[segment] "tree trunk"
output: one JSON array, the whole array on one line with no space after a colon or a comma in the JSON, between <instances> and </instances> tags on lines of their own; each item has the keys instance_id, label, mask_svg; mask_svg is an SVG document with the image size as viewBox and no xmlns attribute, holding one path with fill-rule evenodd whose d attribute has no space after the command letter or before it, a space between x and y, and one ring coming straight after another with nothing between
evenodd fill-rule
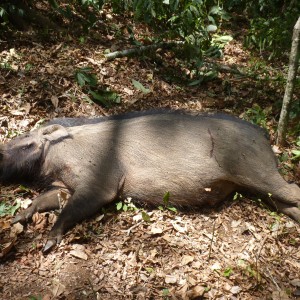
<instances>
[{"instance_id":1,"label":"tree trunk","mask_svg":"<svg viewBox=\"0 0 300 300\"><path fill-rule=\"evenodd\" d=\"M283 146L286 140L287 125L289 117L291 102L293 94L294 86L295 81L298 68L299 52L300 27L300 16L294 27L290 56L289 61L289 68L287 80L284 97L278 126L277 137L277 144Z\"/></svg>"}]
</instances>

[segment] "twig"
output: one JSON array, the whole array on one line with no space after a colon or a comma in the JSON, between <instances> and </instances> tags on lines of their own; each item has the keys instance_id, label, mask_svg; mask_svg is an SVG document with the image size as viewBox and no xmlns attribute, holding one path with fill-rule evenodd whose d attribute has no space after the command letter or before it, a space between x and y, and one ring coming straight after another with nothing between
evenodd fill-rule
<instances>
[{"instance_id":1,"label":"twig","mask_svg":"<svg viewBox=\"0 0 300 300\"><path fill-rule=\"evenodd\" d=\"M140 222L134 225L128 229L126 230L124 230L127 234L129 236L132 229L136 228L137 227L144 222L142 221L140 221Z\"/></svg>"},{"instance_id":2,"label":"twig","mask_svg":"<svg viewBox=\"0 0 300 300\"><path fill-rule=\"evenodd\" d=\"M213 228L211 240L209 251L208 261L209 259L210 261L211 256L212 246L214 238L215 231L216 219L215 219L213 224Z\"/></svg>"},{"instance_id":3,"label":"twig","mask_svg":"<svg viewBox=\"0 0 300 300\"><path fill-rule=\"evenodd\" d=\"M257 276L256 275L257 286L259 283L259 276L258 263L259 257L263 248L263 247L265 243L268 238L268 236L265 236L265 237L262 242L256 256L256 270Z\"/></svg>"},{"instance_id":4,"label":"twig","mask_svg":"<svg viewBox=\"0 0 300 300\"><path fill-rule=\"evenodd\" d=\"M205 66L211 69L214 69L221 73L229 73L239 75L245 77L251 77L250 75L242 72L235 66L230 66L223 64L222 64L215 62L209 61L205 61Z\"/></svg>"},{"instance_id":5,"label":"twig","mask_svg":"<svg viewBox=\"0 0 300 300\"><path fill-rule=\"evenodd\" d=\"M89 277L88 278L88 282L89 284L95 299L96 300L97 300L97 293L94 289L93 285Z\"/></svg>"},{"instance_id":6,"label":"twig","mask_svg":"<svg viewBox=\"0 0 300 300\"><path fill-rule=\"evenodd\" d=\"M273 277L271 273L267 267L266 268L266 269L268 272L269 277L279 291L281 290L279 286Z\"/></svg>"}]
</instances>

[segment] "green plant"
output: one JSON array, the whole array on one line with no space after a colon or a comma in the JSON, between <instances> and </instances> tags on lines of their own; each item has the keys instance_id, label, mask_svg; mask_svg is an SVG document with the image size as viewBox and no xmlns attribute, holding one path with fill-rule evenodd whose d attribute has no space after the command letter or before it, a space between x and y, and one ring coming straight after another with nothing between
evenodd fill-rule
<instances>
[{"instance_id":1,"label":"green plant","mask_svg":"<svg viewBox=\"0 0 300 300\"><path fill-rule=\"evenodd\" d=\"M154 269L151 267L145 267L145 270L150 274L154 272Z\"/></svg>"},{"instance_id":2,"label":"green plant","mask_svg":"<svg viewBox=\"0 0 300 300\"><path fill-rule=\"evenodd\" d=\"M257 104L254 104L253 106L246 111L245 115L246 119L252 123L260 126L264 128L267 128L267 118L270 113L272 108L270 107L263 109Z\"/></svg>"},{"instance_id":3,"label":"green plant","mask_svg":"<svg viewBox=\"0 0 300 300\"><path fill-rule=\"evenodd\" d=\"M237 192L236 192L234 196L233 197L234 202L235 201L239 199L243 198L243 195Z\"/></svg>"},{"instance_id":4,"label":"green plant","mask_svg":"<svg viewBox=\"0 0 300 300\"><path fill-rule=\"evenodd\" d=\"M165 297L169 295L170 293L169 289L166 288L162 290L162 294L164 298Z\"/></svg>"},{"instance_id":5,"label":"green plant","mask_svg":"<svg viewBox=\"0 0 300 300\"><path fill-rule=\"evenodd\" d=\"M163 210L167 209L168 210L172 211L173 212L177 212L177 209L171 205L169 203L170 195L169 191L167 191L164 196L163 199L163 206L159 206L158 209Z\"/></svg>"},{"instance_id":6,"label":"green plant","mask_svg":"<svg viewBox=\"0 0 300 300\"><path fill-rule=\"evenodd\" d=\"M169 39L173 40L177 38L185 41L185 47L184 51L187 56L191 58L197 56L202 55L203 49L206 49L210 46L211 34L217 31L224 20L229 20L229 16L225 11L222 6L223 1L211 0L185 0L181 1L175 0L125 0L121 1L117 0L111 0L110 2L114 10L119 13L126 12L133 13L134 19L145 22L152 26L159 33L158 40Z\"/></svg>"},{"instance_id":7,"label":"green plant","mask_svg":"<svg viewBox=\"0 0 300 300\"><path fill-rule=\"evenodd\" d=\"M8 21L9 21L8 16L6 9L0 6L0 18L1 22L0 24L3 26L7 25Z\"/></svg>"},{"instance_id":8,"label":"green plant","mask_svg":"<svg viewBox=\"0 0 300 300\"><path fill-rule=\"evenodd\" d=\"M132 83L136 89L137 89L141 91L145 94L146 94L150 93L150 89L145 88L140 82L133 79L132 78Z\"/></svg>"},{"instance_id":9,"label":"green plant","mask_svg":"<svg viewBox=\"0 0 300 300\"><path fill-rule=\"evenodd\" d=\"M101 89L103 90L98 89L97 91L91 90L90 88L89 93L96 102L100 102L103 105L107 107L110 107L115 104L119 104L121 101L121 97L115 92L108 89Z\"/></svg>"},{"instance_id":10,"label":"green plant","mask_svg":"<svg viewBox=\"0 0 300 300\"><path fill-rule=\"evenodd\" d=\"M115 104L120 104L121 100L120 96L115 92L111 91L107 88L99 88L98 85L98 81L96 76L93 72L93 69L89 67L85 67L83 68L77 69L75 72L75 78L80 87L82 87L85 92L91 96L93 100L107 107L110 107ZM86 97L87 99L91 99L87 96Z\"/></svg>"},{"instance_id":11,"label":"green plant","mask_svg":"<svg viewBox=\"0 0 300 300\"><path fill-rule=\"evenodd\" d=\"M83 29L87 31L95 25L99 21L99 17L100 11L105 1L106 0L80 0L68 1L71 3L66 3L60 4L55 0L47 0L52 8L52 9L65 18L72 21L75 17L80 19L80 23Z\"/></svg>"},{"instance_id":12,"label":"green plant","mask_svg":"<svg viewBox=\"0 0 300 300\"><path fill-rule=\"evenodd\" d=\"M16 201L12 204L7 203L3 201L3 202L0 203L0 217L7 216L5 215L9 215L13 216L15 213L20 207L21 206L20 201Z\"/></svg>"},{"instance_id":13,"label":"green plant","mask_svg":"<svg viewBox=\"0 0 300 300\"><path fill-rule=\"evenodd\" d=\"M233 272L233 269L230 267L229 267L225 269L223 273L223 276L228 278L229 277L230 277Z\"/></svg>"},{"instance_id":14,"label":"green plant","mask_svg":"<svg viewBox=\"0 0 300 300\"><path fill-rule=\"evenodd\" d=\"M261 53L268 51L269 58L276 56L281 58L284 51L289 51L290 49L293 28L298 18L300 9L300 1L288 0L283 1L277 0L273 1L267 0L231 0L223 2L226 10L241 14L248 18L250 24L248 33L245 42L246 46L258 49Z\"/></svg>"},{"instance_id":15,"label":"green plant","mask_svg":"<svg viewBox=\"0 0 300 300\"><path fill-rule=\"evenodd\" d=\"M261 276L251 265L244 260L243 259L239 259L237 263L238 267L240 267L245 275L249 277L253 277L259 279L257 280L261 280Z\"/></svg>"},{"instance_id":16,"label":"green plant","mask_svg":"<svg viewBox=\"0 0 300 300\"><path fill-rule=\"evenodd\" d=\"M142 211L142 219L146 222L150 222L151 220L150 215L149 217L149 213L148 215L145 211Z\"/></svg>"},{"instance_id":17,"label":"green plant","mask_svg":"<svg viewBox=\"0 0 300 300\"><path fill-rule=\"evenodd\" d=\"M136 211L137 209L137 208L134 204L134 203L130 202L133 200L130 198L128 198L123 201L117 202L116 205L117 210L119 211L121 210L125 212L128 211Z\"/></svg>"},{"instance_id":18,"label":"green plant","mask_svg":"<svg viewBox=\"0 0 300 300\"><path fill-rule=\"evenodd\" d=\"M81 87L88 86L95 87L97 84L97 79L96 75L92 73L93 69L90 67L82 67L84 68L77 69L75 72L75 77L77 82Z\"/></svg>"},{"instance_id":19,"label":"green plant","mask_svg":"<svg viewBox=\"0 0 300 300\"><path fill-rule=\"evenodd\" d=\"M296 140L297 149L295 149L291 150L292 156L293 154L292 159L294 161L296 161L300 160L300 138L299 136L297 142Z\"/></svg>"}]
</instances>

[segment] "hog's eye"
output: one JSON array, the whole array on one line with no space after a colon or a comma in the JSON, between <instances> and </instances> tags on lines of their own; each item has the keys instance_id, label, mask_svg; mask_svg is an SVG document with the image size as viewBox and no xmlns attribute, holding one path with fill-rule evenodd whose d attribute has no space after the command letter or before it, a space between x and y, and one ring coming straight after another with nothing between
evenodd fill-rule
<instances>
[{"instance_id":1,"label":"hog's eye","mask_svg":"<svg viewBox=\"0 0 300 300\"><path fill-rule=\"evenodd\" d=\"M22 150L27 150L33 147L33 143L28 143L22 147Z\"/></svg>"}]
</instances>

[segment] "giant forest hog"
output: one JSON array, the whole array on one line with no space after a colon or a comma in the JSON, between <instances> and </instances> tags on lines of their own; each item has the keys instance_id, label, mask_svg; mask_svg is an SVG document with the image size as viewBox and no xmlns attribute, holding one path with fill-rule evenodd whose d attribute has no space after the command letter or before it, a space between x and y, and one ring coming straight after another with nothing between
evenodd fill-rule
<instances>
[{"instance_id":1,"label":"giant forest hog","mask_svg":"<svg viewBox=\"0 0 300 300\"><path fill-rule=\"evenodd\" d=\"M154 113L139 113L113 118L102 118L98 120L78 119L60 119L52 121L49 125L18 137L5 144L0 146L0 180L2 184L15 182L29 184L44 188L46 192L37 197L31 206L16 216L13 222L27 222L35 212L59 208L60 203L58 195L61 190L65 190L72 195L61 212L49 235L44 251L47 251L62 239L63 234L77 223L93 215L117 197L128 197L156 205L160 203L166 191L170 192L170 201L175 205L190 206L213 205L221 201L234 191L245 190L265 197L275 209L288 215L299 222L300 218L300 188L294 184L288 184L278 172L275 158L268 141L261 129L249 123L236 118L220 114L212 115L193 115L185 113L163 111Z\"/></svg>"}]
</instances>

